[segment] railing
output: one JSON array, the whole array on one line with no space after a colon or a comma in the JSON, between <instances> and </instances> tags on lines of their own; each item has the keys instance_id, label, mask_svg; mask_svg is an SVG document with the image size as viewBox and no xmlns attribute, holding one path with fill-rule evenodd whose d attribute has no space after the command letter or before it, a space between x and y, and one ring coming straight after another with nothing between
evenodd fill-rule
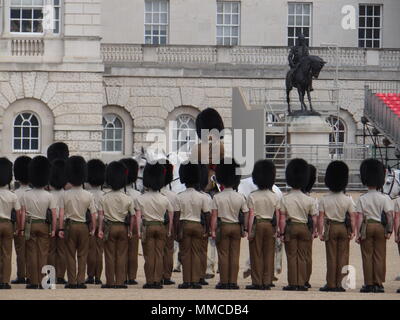
<instances>
[{"instance_id":1,"label":"railing","mask_svg":"<svg viewBox=\"0 0 400 320\"><path fill-rule=\"evenodd\" d=\"M129 62L140 63L144 61L162 64L217 64L222 63L242 65L271 66L283 66L288 64L287 59L289 49L286 47L261 47L239 46L235 47L178 45L156 46L129 44L101 44L101 51L103 60L107 63ZM339 48L338 53L338 61L340 67L353 67L376 66L376 54L378 57L379 62L378 66L384 68L400 68L400 49L389 49L369 50L361 48ZM335 67L337 58L334 51L324 47L314 47L310 49L310 54L321 56L324 60L328 62L327 67Z\"/></svg>"},{"instance_id":2,"label":"railing","mask_svg":"<svg viewBox=\"0 0 400 320\"><path fill-rule=\"evenodd\" d=\"M12 56L43 56L44 54L44 43L43 39L12 39L11 42L11 52Z\"/></svg>"}]
</instances>

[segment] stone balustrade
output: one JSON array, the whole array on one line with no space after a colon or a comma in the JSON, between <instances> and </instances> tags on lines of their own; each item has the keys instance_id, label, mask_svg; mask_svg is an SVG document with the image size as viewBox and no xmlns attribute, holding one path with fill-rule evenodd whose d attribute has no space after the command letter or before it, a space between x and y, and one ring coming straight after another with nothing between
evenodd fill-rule
<instances>
[{"instance_id":1,"label":"stone balustrade","mask_svg":"<svg viewBox=\"0 0 400 320\"><path fill-rule=\"evenodd\" d=\"M45 48L43 39L12 39L11 42L11 55L14 56L43 56Z\"/></svg>"}]
</instances>

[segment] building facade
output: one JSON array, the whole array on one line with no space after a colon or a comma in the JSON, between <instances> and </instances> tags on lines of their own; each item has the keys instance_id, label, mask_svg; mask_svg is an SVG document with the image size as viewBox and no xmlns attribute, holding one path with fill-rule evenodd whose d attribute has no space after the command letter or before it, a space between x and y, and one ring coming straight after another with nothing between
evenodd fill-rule
<instances>
[{"instance_id":1,"label":"building facade","mask_svg":"<svg viewBox=\"0 0 400 320\"><path fill-rule=\"evenodd\" d=\"M251 105L254 92L263 92L263 99L273 108L285 108L285 81L288 49L300 33L304 34L309 42L311 54L322 56L328 63L314 86L315 109L323 109L333 128L332 141L348 144L360 143L361 118L364 106L364 86L370 84L399 90L400 52L400 19L400 1L394 0L283 1L279 0L247 0L235 1L212 0L0 0L0 153L13 159L22 153L33 155L45 153L48 146L55 141L67 141L72 153L109 160L132 155L155 142L157 130L166 132L166 153L190 149L190 144L195 142L194 119L199 112L208 107L216 108L222 115L228 128L232 126L232 90L239 87Z\"/></svg>"}]
</instances>

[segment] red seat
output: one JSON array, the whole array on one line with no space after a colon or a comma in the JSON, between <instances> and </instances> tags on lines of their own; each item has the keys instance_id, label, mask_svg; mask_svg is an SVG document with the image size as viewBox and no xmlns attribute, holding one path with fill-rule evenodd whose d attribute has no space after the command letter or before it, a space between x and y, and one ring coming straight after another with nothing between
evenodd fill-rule
<instances>
[{"instance_id":1,"label":"red seat","mask_svg":"<svg viewBox=\"0 0 400 320\"><path fill-rule=\"evenodd\" d=\"M382 97L386 95L382 93L376 93L375 95L378 97Z\"/></svg>"}]
</instances>

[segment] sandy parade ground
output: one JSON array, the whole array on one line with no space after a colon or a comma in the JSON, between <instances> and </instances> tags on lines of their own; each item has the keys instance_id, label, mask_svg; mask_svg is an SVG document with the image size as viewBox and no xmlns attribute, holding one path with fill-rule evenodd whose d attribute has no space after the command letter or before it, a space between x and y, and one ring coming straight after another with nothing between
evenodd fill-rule
<instances>
[{"instance_id":1,"label":"sandy parade ground","mask_svg":"<svg viewBox=\"0 0 400 320\"><path fill-rule=\"evenodd\" d=\"M400 281L395 281L396 276L400 276L400 260L398 247L393 238L388 241L387 252L387 274L385 286L386 294L360 294L359 290L363 283L361 252L359 245L352 241L350 252L350 265L356 269L356 282L357 288L344 293L329 293L319 292L319 288L325 284L326 260L324 243L317 239L314 241L313 254L313 270L311 281L312 288L307 292L290 292L282 291L282 287L287 285L287 278L286 257L284 252L283 263L283 272L276 276L280 279L276 282L276 287L269 291L251 291L243 289L246 285L251 284L251 278L243 279L243 273L248 255L248 239L242 239L241 246L239 284L242 290L232 290L226 291L216 290L215 286L219 279L218 275L213 279L209 280L210 285L200 290L177 290L177 285L182 282L182 273L173 273L173 279L177 284L173 286L166 286L161 290L145 290L141 288L145 281L143 266L144 262L140 247L138 280L140 285L132 286L127 289L101 289L100 286L89 285L87 290L69 290L60 285L54 290L26 290L24 285L13 285L13 290L0 290L0 300L133 300L326 300L365 300L373 299L400 300L400 294L395 293L400 287ZM13 250L13 268L12 279L16 277L15 254ZM105 282L103 270L103 280Z\"/></svg>"}]
</instances>

